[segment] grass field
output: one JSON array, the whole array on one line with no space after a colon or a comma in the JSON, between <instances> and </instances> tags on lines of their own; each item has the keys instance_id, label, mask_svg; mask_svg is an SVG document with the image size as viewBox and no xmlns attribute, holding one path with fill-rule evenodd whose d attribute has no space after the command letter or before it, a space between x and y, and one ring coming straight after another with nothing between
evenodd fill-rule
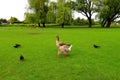
<instances>
[{"instance_id":1,"label":"grass field","mask_svg":"<svg viewBox=\"0 0 120 80\"><path fill-rule=\"evenodd\" d=\"M65 29L57 28L43 28L37 29L39 28L12 27L1 27L0 30L0 80L120 80L120 28L109 28L111 29L103 28L63 28ZM57 48L55 44L55 37L56 33L60 35L60 40L69 43L71 43L73 46L69 56L67 57L63 57L62 54L60 58L57 57ZM25 61L21 62L19 59L20 54L23 54L25 58ZM16 48L12 47L17 43L21 44L21 48ZM98 49L93 48L93 44L96 44L102 46Z\"/></svg>"}]
</instances>

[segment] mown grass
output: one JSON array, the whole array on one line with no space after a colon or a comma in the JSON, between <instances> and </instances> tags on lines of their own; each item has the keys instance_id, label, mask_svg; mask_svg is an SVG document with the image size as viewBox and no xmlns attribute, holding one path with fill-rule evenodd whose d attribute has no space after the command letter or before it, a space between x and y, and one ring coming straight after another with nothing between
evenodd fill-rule
<instances>
[{"instance_id":1,"label":"mown grass","mask_svg":"<svg viewBox=\"0 0 120 80\"><path fill-rule=\"evenodd\" d=\"M120 29L118 28L112 28L108 29L104 28L63 28L65 29L57 28L39 28L41 29L36 28L16 27L1 27L0 30L0 80L118 80L120 79L119 75L120 75L120 46L120 39L119 35L120 33ZM56 33L60 35L60 40L69 43L73 45L71 53L70 51L70 56L64 58L62 55L59 59L57 56L57 48L55 44L55 37ZM19 59L20 54L23 54L25 58L25 61L21 62ZM12 46L17 43L21 44L21 47L16 49ZM93 48L93 44L96 44L102 46L98 49Z\"/></svg>"}]
</instances>

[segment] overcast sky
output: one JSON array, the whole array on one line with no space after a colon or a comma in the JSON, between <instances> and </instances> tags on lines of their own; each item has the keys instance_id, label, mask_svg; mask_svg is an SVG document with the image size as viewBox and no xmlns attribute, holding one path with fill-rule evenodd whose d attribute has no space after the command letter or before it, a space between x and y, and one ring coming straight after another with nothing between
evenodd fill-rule
<instances>
[{"instance_id":1,"label":"overcast sky","mask_svg":"<svg viewBox=\"0 0 120 80\"><path fill-rule=\"evenodd\" d=\"M13 17L15 17L22 21L23 19L24 21L24 13L25 13L27 9L26 9L28 6L28 0L0 0L0 18L10 19L11 15ZM79 15L81 18L85 18L83 16L77 13L75 13L74 18L77 18ZM54 1L56 0L51 0Z\"/></svg>"},{"instance_id":2,"label":"overcast sky","mask_svg":"<svg viewBox=\"0 0 120 80\"><path fill-rule=\"evenodd\" d=\"M24 20L24 14L26 10L26 8L28 4L27 0L0 0L0 18L10 19L11 16L16 17L20 20Z\"/></svg>"}]
</instances>

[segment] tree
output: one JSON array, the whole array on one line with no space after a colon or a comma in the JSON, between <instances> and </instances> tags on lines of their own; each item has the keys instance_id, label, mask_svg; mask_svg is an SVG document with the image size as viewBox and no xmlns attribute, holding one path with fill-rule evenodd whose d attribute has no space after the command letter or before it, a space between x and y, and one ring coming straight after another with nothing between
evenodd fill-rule
<instances>
[{"instance_id":1,"label":"tree","mask_svg":"<svg viewBox=\"0 0 120 80\"><path fill-rule=\"evenodd\" d=\"M11 17L8 21L11 23L9 24L17 23L21 22L15 17Z\"/></svg>"},{"instance_id":2,"label":"tree","mask_svg":"<svg viewBox=\"0 0 120 80\"><path fill-rule=\"evenodd\" d=\"M25 13L25 18L24 22L27 23L36 23L35 13L27 13L29 12Z\"/></svg>"},{"instance_id":3,"label":"tree","mask_svg":"<svg viewBox=\"0 0 120 80\"><path fill-rule=\"evenodd\" d=\"M120 20L119 20L115 22L118 24L120 24Z\"/></svg>"},{"instance_id":4,"label":"tree","mask_svg":"<svg viewBox=\"0 0 120 80\"><path fill-rule=\"evenodd\" d=\"M40 23L44 24L43 25L43 27L45 27L46 19L46 15L48 11L48 0L28 0L30 7L30 9L34 11L35 13L36 20L38 24L39 28L40 27Z\"/></svg>"},{"instance_id":5,"label":"tree","mask_svg":"<svg viewBox=\"0 0 120 80\"><path fill-rule=\"evenodd\" d=\"M50 23L55 23L56 21L56 15L57 7L57 3L55 2L50 2L50 4L48 8L47 17L47 22Z\"/></svg>"},{"instance_id":6,"label":"tree","mask_svg":"<svg viewBox=\"0 0 120 80\"><path fill-rule=\"evenodd\" d=\"M104 27L105 27L109 28L111 24L111 22L112 22L116 19L120 17L120 4L119 0L99 0L99 2L102 1L100 8L99 14L98 14L101 22L101 26Z\"/></svg>"},{"instance_id":7,"label":"tree","mask_svg":"<svg viewBox=\"0 0 120 80\"><path fill-rule=\"evenodd\" d=\"M82 19L78 17L78 19L77 17L74 21L74 25L87 25L88 24L88 20L83 18ZM92 23L95 24L94 20L92 18Z\"/></svg>"},{"instance_id":8,"label":"tree","mask_svg":"<svg viewBox=\"0 0 120 80\"><path fill-rule=\"evenodd\" d=\"M1 18L0 20L0 24L4 23L8 23L9 22L5 19Z\"/></svg>"},{"instance_id":9,"label":"tree","mask_svg":"<svg viewBox=\"0 0 120 80\"><path fill-rule=\"evenodd\" d=\"M89 26L91 29L92 25L92 16L97 10L97 6L95 6L95 4L94 0L76 0L76 2L74 2L74 7L73 7L76 11L80 13L86 17L87 17L87 18L89 22Z\"/></svg>"},{"instance_id":10,"label":"tree","mask_svg":"<svg viewBox=\"0 0 120 80\"><path fill-rule=\"evenodd\" d=\"M56 19L56 23L60 24L62 28L64 28L64 24L70 24L72 19L72 13L71 8L70 8L68 3L66 1L62 0L61 0L57 2L57 8Z\"/></svg>"}]
</instances>

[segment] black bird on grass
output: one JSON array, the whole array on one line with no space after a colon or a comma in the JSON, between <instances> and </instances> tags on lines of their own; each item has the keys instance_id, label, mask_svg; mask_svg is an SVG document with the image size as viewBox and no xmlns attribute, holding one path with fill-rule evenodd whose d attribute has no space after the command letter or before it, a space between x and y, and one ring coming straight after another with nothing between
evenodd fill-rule
<instances>
[{"instance_id":1,"label":"black bird on grass","mask_svg":"<svg viewBox=\"0 0 120 80\"><path fill-rule=\"evenodd\" d=\"M100 46L94 44L93 47L95 48L99 48Z\"/></svg>"},{"instance_id":2,"label":"black bird on grass","mask_svg":"<svg viewBox=\"0 0 120 80\"><path fill-rule=\"evenodd\" d=\"M24 60L24 56L22 55L20 55L20 61L23 61Z\"/></svg>"},{"instance_id":3,"label":"black bird on grass","mask_svg":"<svg viewBox=\"0 0 120 80\"><path fill-rule=\"evenodd\" d=\"M18 44L16 44L12 47L17 48L21 46L22 45Z\"/></svg>"}]
</instances>

